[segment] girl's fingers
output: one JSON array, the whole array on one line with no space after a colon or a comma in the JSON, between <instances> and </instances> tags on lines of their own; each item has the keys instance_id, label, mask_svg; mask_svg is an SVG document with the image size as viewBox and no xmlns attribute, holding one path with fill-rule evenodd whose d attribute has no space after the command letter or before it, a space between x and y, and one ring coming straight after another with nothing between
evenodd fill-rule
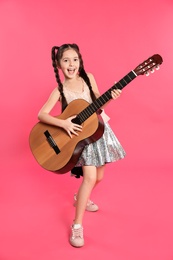
<instances>
[{"instance_id":1,"label":"girl's fingers","mask_svg":"<svg viewBox=\"0 0 173 260\"><path fill-rule=\"evenodd\" d=\"M115 99L120 96L121 92L121 90L117 89L116 90L112 90L111 94L113 99Z\"/></svg>"}]
</instances>

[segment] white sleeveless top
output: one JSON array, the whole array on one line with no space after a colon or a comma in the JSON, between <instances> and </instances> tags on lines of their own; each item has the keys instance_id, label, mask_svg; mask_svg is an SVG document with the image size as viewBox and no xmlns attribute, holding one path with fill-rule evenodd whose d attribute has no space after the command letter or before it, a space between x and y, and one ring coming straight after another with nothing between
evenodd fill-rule
<instances>
[{"instance_id":1,"label":"white sleeveless top","mask_svg":"<svg viewBox=\"0 0 173 260\"><path fill-rule=\"evenodd\" d=\"M90 96L90 91L88 87L84 82L83 84L83 88L81 92L73 91L71 90L65 86L63 86L63 91L66 98L68 104L72 101L76 99L83 99L87 101L88 103L92 103L92 100Z\"/></svg>"},{"instance_id":2,"label":"white sleeveless top","mask_svg":"<svg viewBox=\"0 0 173 260\"><path fill-rule=\"evenodd\" d=\"M68 104L72 101L78 99L83 99L87 101L88 103L92 103L92 99L91 99L89 87L87 86L85 82L83 82L83 90L80 92L73 91L68 88L65 86L63 86L63 91ZM103 120L105 123L109 121L110 118L105 114L104 110L103 109L101 115L103 119Z\"/></svg>"}]
</instances>

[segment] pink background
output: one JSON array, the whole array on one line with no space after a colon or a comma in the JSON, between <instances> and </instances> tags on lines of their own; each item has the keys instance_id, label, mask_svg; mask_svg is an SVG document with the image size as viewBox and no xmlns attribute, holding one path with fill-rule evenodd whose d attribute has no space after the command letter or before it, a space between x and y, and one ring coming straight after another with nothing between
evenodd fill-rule
<instances>
[{"instance_id":1,"label":"pink background","mask_svg":"<svg viewBox=\"0 0 173 260\"><path fill-rule=\"evenodd\" d=\"M172 207L173 195L173 165L172 154L173 140L172 136L173 130L172 72L173 50L172 44L173 38L173 0L140 1L134 0L114 0L100 1L82 0L70 1L46 0L42 1L22 0L0 0L0 45L1 125L0 200L0 260L38 260L71 259L72 255L76 259L96 258L100 259L133 260L169 260L173 259L173 211ZM99 204L101 210L95 214L86 213L84 221L85 230L86 246L81 249L72 248L68 242L68 233L73 217L72 197L81 180L70 178L69 174L59 175L47 172L38 165L30 152L28 139L31 128L37 123L37 113L56 84L50 58L51 46L74 42L79 45L82 53L86 70L94 74L101 92L105 92L114 82L119 80L140 63L155 53L161 54L164 61L160 69L149 77L140 76L124 89L121 98L114 102L110 103L106 110L111 118L110 124L127 152L127 157L123 161L107 166L104 180L93 194L93 200ZM59 111L58 107L52 112L56 115Z\"/></svg>"}]
</instances>

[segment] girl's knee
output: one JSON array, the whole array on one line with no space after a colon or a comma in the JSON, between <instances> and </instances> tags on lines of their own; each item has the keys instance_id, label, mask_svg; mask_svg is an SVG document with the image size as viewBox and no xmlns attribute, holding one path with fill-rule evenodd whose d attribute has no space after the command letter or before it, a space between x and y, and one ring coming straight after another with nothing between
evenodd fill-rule
<instances>
[{"instance_id":1,"label":"girl's knee","mask_svg":"<svg viewBox=\"0 0 173 260\"><path fill-rule=\"evenodd\" d=\"M96 174L95 176L89 175L87 176L85 176L83 180L83 182L87 183L87 184L92 186L95 185L95 184L97 180Z\"/></svg>"},{"instance_id":2,"label":"girl's knee","mask_svg":"<svg viewBox=\"0 0 173 260\"><path fill-rule=\"evenodd\" d=\"M93 184L94 186L97 180L97 174L96 169L97 168L93 167L87 166L89 167L85 167L84 170L83 182L84 182L92 186Z\"/></svg>"}]
</instances>

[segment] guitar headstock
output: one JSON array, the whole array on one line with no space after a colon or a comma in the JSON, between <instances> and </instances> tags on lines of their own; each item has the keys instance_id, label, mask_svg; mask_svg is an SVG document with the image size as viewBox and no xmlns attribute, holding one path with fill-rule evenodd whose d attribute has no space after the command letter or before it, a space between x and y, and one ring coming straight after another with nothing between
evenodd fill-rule
<instances>
[{"instance_id":1,"label":"guitar headstock","mask_svg":"<svg viewBox=\"0 0 173 260\"><path fill-rule=\"evenodd\" d=\"M156 54L152 56L136 67L133 71L138 75L145 75L147 76L151 73L149 72L153 73L155 71L154 69L158 70L163 61L162 57L158 54Z\"/></svg>"}]
</instances>

